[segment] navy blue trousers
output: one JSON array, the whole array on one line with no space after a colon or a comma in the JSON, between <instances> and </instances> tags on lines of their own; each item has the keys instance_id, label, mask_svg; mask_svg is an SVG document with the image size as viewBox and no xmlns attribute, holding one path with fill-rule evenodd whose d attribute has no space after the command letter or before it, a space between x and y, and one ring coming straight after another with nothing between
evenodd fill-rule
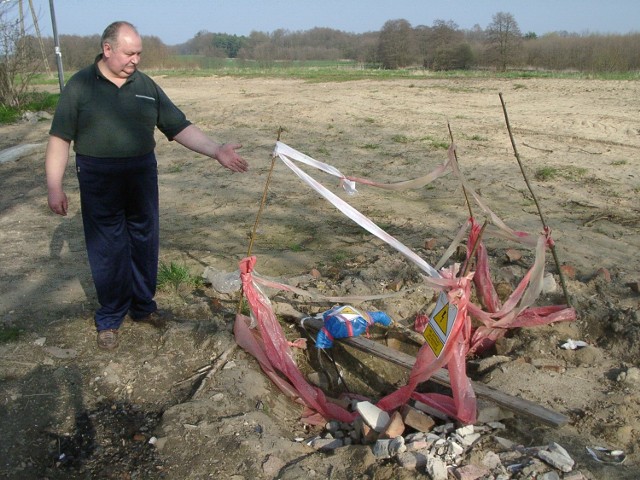
<instances>
[{"instance_id":1,"label":"navy blue trousers","mask_svg":"<svg viewBox=\"0 0 640 480\"><path fill-rule=\"evenodd\" d=\"M157 306L154 300L157 280L159 245L159 205L157 163L154 152L139 157L106 159L76 155L76 171L80 187L81 207L86 246L94 284L100 306L95 315L96 330L117 329L128 312L133 319L141 318L155 311Z\"/></svg>"}]
</instances>

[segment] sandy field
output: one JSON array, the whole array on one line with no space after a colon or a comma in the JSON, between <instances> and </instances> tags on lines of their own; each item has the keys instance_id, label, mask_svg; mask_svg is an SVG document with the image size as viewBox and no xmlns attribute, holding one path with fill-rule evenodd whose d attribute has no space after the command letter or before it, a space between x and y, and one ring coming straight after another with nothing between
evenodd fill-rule
<instances>
[{"instance_id":1,"label":"sandy field","mask_svg":"<svg viewBox=\"0 0 640 480\"><path fill-rule=\"evenodd\" d=\"M314 158L338 167L342 173L391 183L425 175L446 159L450 125L463 173L489 206L513 229L540 233L540 219L513 154L499 95L505 100L518 152L552 233L560 262L566 265L566 285L578 315L575 322L511 331L488 355L468 359L469 374L476 381L569 416L569 424L554 428L515 416L501 435L527 446L559 442L569 451L585 479L640 478L640 324L638 284L640 277L640 82L537 79L432 79L419 76L408 80L307 83L299 80L218 78L159 78L155 79L192 121L221 141L239 141L252 170L236 175L158 135L161 207L161 262L185 265L198 277L207 268L232 273L246 254L269 174L279 128L281 141ZM20 337L0 345L0 477L16 478L428 478L424 473L404 471L391 461L375 461L368 446L342 448L329 457L293 440L314 433L298 421L302 410L271 385L253 359L240 349L233 352L226 367L202 382L202 371L233 344L232 326L237 301L209 286L159 292L159 302L174 318L163 330L125 322L117 353L98 352L92 318L96 302L84 249L77 183L71 158L65 184L70 201L68 217L55 217L47 208L43 158L49 120L0 126L0 150L35 143L33 152L0 164L0 327L21 329ZM274 165L252 249L261 275L302 280L299 285L327 295L371 295L407 289L407 294L370 305L407 324L432 298L413 265L334 209L278 161ZM421 189L393 192L360 185L357 197L344 196L333 176L308 172L433 265L469 215L459 183L451 174ZM486 242L496 279L512 289L533 261L533 252L488 235ZM623 464L596 462L585 449L596 446L625 452ZM280 296L277 305L289 304L303 314L314 314L331 306ZM560 286L539 298L537 305L565 303ZM589 344L578 351L559 348L569 338ZM546 267L559 285L558 271L550 255ZM479 368L494 354L501 359L493 368ZM508 257L508 249L518 249L523 258ZM151 437L163 440L154 446L147 443Z\"/></svg>"}]
</instances>

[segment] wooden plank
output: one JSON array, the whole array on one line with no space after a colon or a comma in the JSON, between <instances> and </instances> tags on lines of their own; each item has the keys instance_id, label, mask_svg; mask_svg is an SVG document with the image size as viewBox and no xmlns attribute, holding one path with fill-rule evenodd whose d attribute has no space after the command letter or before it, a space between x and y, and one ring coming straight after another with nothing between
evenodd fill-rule
<instances>
[{"instance_id":1,"label":"wooden plank","mask_svg":"<svg viewBox=\"0 0 640 480\"><path fill-rule=\"evenodd\" d=\"M556 427L564 425L570 421L568 417L539 405L533 402L507 394L484 384L472 381L472 386L477 397L489 400L502 407L537 420L545 424ZM363 337L351 337L337 340L352 347L410 370L416 362L416 358L409 355ZM450 388L450 379L448 373L445 369L441 369L428 380ZM313 318L305 320L304 325L317 332L323 325L323 320Z\"/></svg>"}]
</instances>

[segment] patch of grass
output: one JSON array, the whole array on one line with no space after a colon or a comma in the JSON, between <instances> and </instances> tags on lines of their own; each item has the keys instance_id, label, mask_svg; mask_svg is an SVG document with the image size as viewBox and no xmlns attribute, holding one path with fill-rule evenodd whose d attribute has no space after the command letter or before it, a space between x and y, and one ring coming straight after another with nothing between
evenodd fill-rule
<instances>
[{"instance_id":1,"label":"patch of grass","mask_svg":"<svg viewBox=\"0 0 640 480\"><path fill-rule=\"evenodd\" d=\"M514 90L522 89L526 89L526 85L522 84L519 84L517 83L513 85Z\"/></svg>"},{"instance_id":2,"label":"patch of grass","mask_svg":"<svg viewBox=\"0 0 640 480\"><path fill-rule=\"evenodd\" d=\"M582 178L587 174L588 170L583 167L568 166L562 168L559 172L562 177L566 179L572 180L576 180Z\"/></svg>"},{"instance_id":3,"label":"patch of grass","mask_svg":"<svg viewBox=\"0 0 640 480\"><path fill-rule=\"evenodd\" d=\"M29 92L20 99L20 107L13 107L4 105L0 105L0 124L6 124L13 123L19 120L23 113L29 111L45 111L53 114L59 99L59 94L52 94L44 92Z\"/></svg>"},{"instance_id":4,"label":"patch of grass","mask_svg":"<svg viewBox=\"0 0 640 480\"><path fill-rule=\"evenodd\" d=\"M622 160L618 160L611 162L611 165L614 166L620 166L625 165L628 163L626 159L625 161L624 159Z\"/></svg>"},{"instance_id":5,"label":"patch of grass","mask_svg":"<svg viewBox=\"0 0 640 480\"><path fill-rule=\"evenodd\" d=\"M189 271L188 267L185 265L180 265L173 262L169 264L162 262L160 262L158 273L157 285L159 289L167 289L171 287L177 290L182 286L186 286L194 288L201 286L203 282L201 278L193 275Z\"/></svg>"},{"instance_id":6,"label":"patch of grass","mask_svg":"<svg viewBox=\"0 0 640 480\"><path fill-rule=\"evenodd\" d=\"M343 262L348 258L348 254L346 252L342 251L336 251L333 255L331 260L335 263L339 262Z\"/></svg>"},{"instance_id":7,"label":"patch of grass","mask_svg":"<svg viewBox=\"0 0 640 480\"><path fill-rule=\"evenodd\" d=\"M0 343L7 343L17 341L22 334L21 330L16 327L0 327Z\"/></svg>"},{"instance_id":8,"label":"patch of grass","mask_svg":"<svg viewBox=\"0 0 640 480\"><path fill-rule=\"evenodd\" d=\"M431 136L427 136L420 139L423 141L425 141L429 142L432 147L439 149L445 149L445 150L449 148L449 143L448 141L444 141Z\"/></svg>"},{"instance_id":9,"label":"patch of grass","mask_svg":"<svg viewBox=\"0 0 640 480\"><path fill-rule=\"evenodd\" d=\"M59 101L60 94L53 94L45 92L31 92L24 98L22 105L23 110L34 111L45 111L53 113Z\"/></svg>"},{"instance_id":10,"label":"patch of grass","mask_svg":"<svg viewBox=\"0 0 640 480\"><path fill-rule=\"evenodd\" d=\"M547 181L559 177L569 180L578 180L584 177L588 172L587 168L571 166L560 167L547 166L539 168L535 172L535 178L540 181Z\"/></svg>"},{"instance_id":11,"label":"patch of grass","mask_svg":"<svg viewBox=\"0 0 640 480\"><path fill-rule=\"evenodd\" d=\"M391 137L391 140L396 143L406 144L411 142L412 140L408 137L406 135L400 134L396 134Z\"/></svg>"},{"instance_id":12,"label":"patch of grass","mask_svg":"<svg viewBox=\"0 0 640 480\"><path fill-rule=\"evenodd\" d=\"M380 148L380 146L379 144L375 144L367 143L368 144L360 145L359 148L365 149L369 149L374 150Z\"/></svg>"},{"instance_id":13,"label":"patch of grass","mask_svg":"<svg viewBox=\"0 0 640 480\"><path fill-rule=\"evenodd\" d=\"M3 105L0 105L0 124L8 124L16 122L20 117L21 113L18 109L7 107Z\"/></svg>"},{"instance_id":14,"label":"patch of grass","mask_svg":"<svg viewBox=\"0 0 640 480\"><path fill-rule=\"evenodd\" d=\"M435 141L435 140L431 142L431 144L434 148L447 150L449 147L449 143L445 141Z\"/></svg>"},{"instance_id":15,"label":"patch of grass","mask_svg":"<svg viewBox=\"0 0 640 480\"><path fill-rule=\"evenodd\" d=\"M477 134L470 137L471 140L478 141L488 141L488 138Z\"/></svg>"},{"instance_id":16,"label":"patch of grass","mask_svg":"<svg viewBox=\"0 0 640 480\"><path fill-rule=\"evenodd\" d=\"M318 154L325 156L329 156L330 154L329 148L322 146L317 149Z\"/></svg>"},{"instance_id":17,"label":"patch of grass","mask_svg":"<svg viewBox=\"0 0 640 480\"><path fill-rule=\"evenodd\" d=\"M553 167L542 167L537 169L535 173L535 178L540 181L546 181L550 180L554 178L558 175L558 170Z\"/></svg>"},{"instance_id":18,"label":"patch of grass","mask_svg":"<svg viewBox=\"0 0 640 480\"><path fill-rule=\"evenodd\" d=\"M300 244L295 243L290 245L289 248L292 252L299 252L304 251L304 246Z\"/></svg>"}]
</instances>

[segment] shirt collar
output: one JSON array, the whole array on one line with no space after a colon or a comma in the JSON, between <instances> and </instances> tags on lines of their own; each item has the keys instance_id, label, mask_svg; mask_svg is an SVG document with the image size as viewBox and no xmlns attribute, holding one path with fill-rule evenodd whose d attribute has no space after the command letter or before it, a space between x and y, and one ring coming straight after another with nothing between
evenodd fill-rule
<instances>
[{"instance_id":1,"label":"shirt collar","mask_svg":"<svg viewBox=\"0 0 640 480\"><path fill-rule=\"evenodd\" d=\"M102 73L98 66L98 62L103 58L103 54L101 53L95 57L93 65L95 76L99 78L109 81ZM135 80L138 75L138 70L136 69L133 74L126 79L125 84L131 82L135 81Z\"/></svg>"}]
</instances>

